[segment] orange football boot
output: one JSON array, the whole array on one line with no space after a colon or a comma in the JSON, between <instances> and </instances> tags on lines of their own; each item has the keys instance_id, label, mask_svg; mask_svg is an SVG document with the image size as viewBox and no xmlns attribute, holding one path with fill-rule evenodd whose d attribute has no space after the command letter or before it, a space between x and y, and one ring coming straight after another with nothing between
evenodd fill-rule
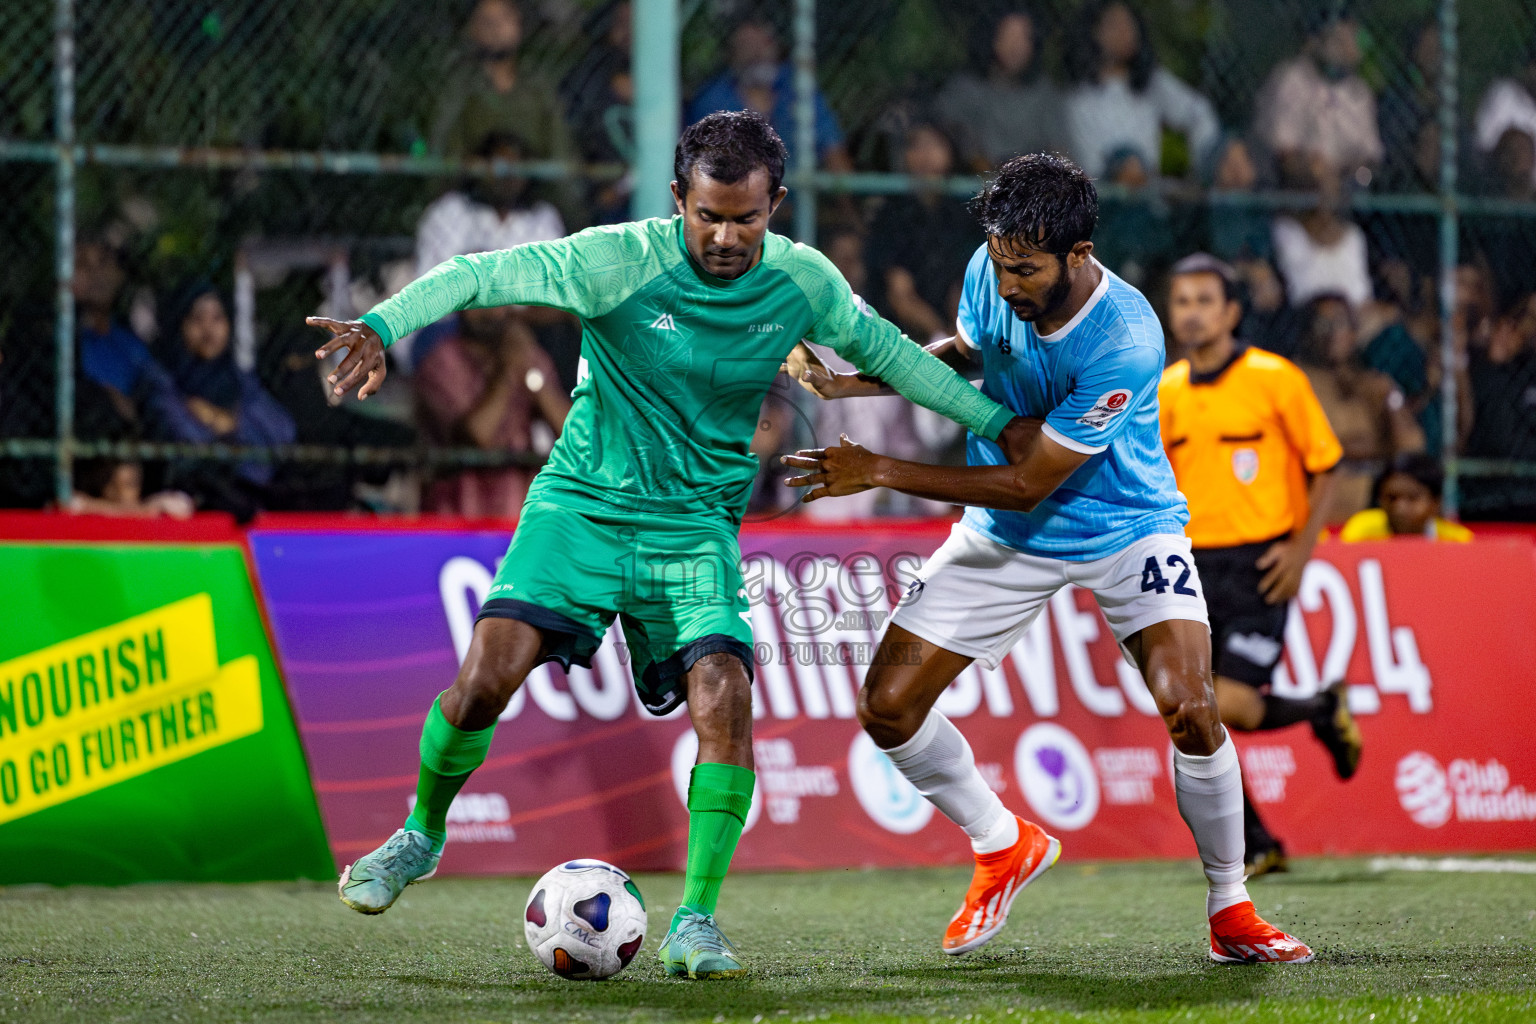
<instances>
[{"instance_id":1,"label":"orange football boot","mask_svg":"<svg viewBox=\"0 0 1536 1024\"><path fill-rule=\"evenodd\" d=\"M1314 954L1310 947L1294 937L1275 928L1258 916L1252 901L1243 901L1219 912L1210 918L1211 940L1210 958L1218 963L1305 963L1314 960Z\"/></svg>"},{"instance_id":2,"label":"orange football boot","mask_svg":"<svg viewBox=\"0 0 1536 1024\"><path fill-rule=\"evenodd\" d=\"M994 853L977 855L973 879L960 909L949 924L942 941L943 952L954 955L966 953L987 943L1003 928L1013 901L1023 889L1050 868L1060 856L1060 842L1035 824L1016 817L1021 837L1012 847Z\"/></svg>"}]
</instances>

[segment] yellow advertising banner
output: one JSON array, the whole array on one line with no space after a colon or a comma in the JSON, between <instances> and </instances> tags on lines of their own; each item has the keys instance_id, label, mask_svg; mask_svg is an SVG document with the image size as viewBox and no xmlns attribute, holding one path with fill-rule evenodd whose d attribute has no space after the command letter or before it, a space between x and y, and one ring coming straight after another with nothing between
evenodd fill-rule
<instances>
[{"instance_id":1,"label":"yellow advertising banner","mask_svg":"<svg viewBox=\"0 0 1536 1024\"><path fill-rule=\"evenodd\" d=\"M199 594L0 664L0 824L73 799L260 731L263 721L258 660L250 654L221 667L218 663L211 601L208 594Z\"/></svg>"}]
</instances>

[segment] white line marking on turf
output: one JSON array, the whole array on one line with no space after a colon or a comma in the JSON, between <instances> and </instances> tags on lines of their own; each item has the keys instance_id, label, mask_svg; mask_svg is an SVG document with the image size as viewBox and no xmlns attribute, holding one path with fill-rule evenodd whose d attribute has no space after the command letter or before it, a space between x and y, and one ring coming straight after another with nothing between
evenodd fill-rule
<instances>
[{"instance_id":1,"label":"white line marking on turf","mask_svg":"<svg viewBox=\"0 0 1536 1024\"><path fill-rule=\"evenodd\" d=\"M1453 858L1432 859L1409 857L1379 857L1370 861L1370 871L1381 872L1394 870L1407 871L1465 873L1515 873L1536 874L1536 861Z\"/></svg>"}]
</instances>

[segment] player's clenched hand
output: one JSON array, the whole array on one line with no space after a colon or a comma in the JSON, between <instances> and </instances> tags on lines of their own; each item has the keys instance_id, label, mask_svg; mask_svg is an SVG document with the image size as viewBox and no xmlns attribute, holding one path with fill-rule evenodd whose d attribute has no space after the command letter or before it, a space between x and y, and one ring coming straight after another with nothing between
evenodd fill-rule
<instances>
[{"instance_id":1,"label":"player's clenched hand","mask_svg":"<svg viewBox=\"0 0 1536 1024\"><path fill-rule=\"evenodd\" d=\"M797 344L781 366L781 371L786 373L806 390L825 400L863 395L872 395L881 393L879 383L861 379L857 374L838 374L827 366L810 347L802 342Z\"/></svg>"},{"instance_id":2,"label":"player's clenched hand","mask_svg":"<svg viewBox=\"0 0 1536 1024\"><path fill-rule=\"evenodd\" d=\"M785 480L787 486L807 488L802 501L809 502L820 498L853 494L875 487L874 476L883 457L853 442L844 433L840 438L841 443L824 449L802 450L791 456L781 457L782 464L809 471L803 475Z\"/></svg>"},{"instance_id":3,"label":"player's clenched hand","mask_svg":"<svg viewBox=\"0 0 1536 1024\"><path fill-rule=\"evenodd\" d=\"M323 317L310 317L305 320L308 325L325 328L334 336L316 351L316 359L323 359L342 349L348 350L348 354L327 379L336 396L341 396L361 382L357 397L364 400L379 389L385 379L386 367L382 340L372 328L360 321L340 321Z\"/></svg>"},{"instance_id":4,"label":"player's clenched hand","mask_svg":"<svg viewBox=\"0 0 1536 1024\"><path fill-rule=\"evenodd\" d=\"M1305 545L1289 540L1283 540L1272 544L1255 563L1256 567L1264 571L1259 587L1260 594L1268 605L1278 605L1289 601L1297 593L1310 552Z\"/></svg>"}]
</instances>

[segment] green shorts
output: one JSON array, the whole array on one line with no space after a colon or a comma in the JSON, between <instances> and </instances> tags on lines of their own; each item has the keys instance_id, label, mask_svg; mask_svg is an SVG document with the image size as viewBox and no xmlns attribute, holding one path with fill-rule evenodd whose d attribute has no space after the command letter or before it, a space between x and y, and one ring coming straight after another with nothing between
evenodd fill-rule
<instances>
[{"instance_id":1,"label":"green shorts","mask_svg":"<svg viewBox=\"0 0 1536 1024\"><path fill-rule=\"evenodd\" d=\"M616 615L620 620L635 686L645 709L656 715L667 714L686 700L684 675L700 658L723 651L740 657L751 679L753 666L750 612L740 572L738 542L732 527L697 516L587 512L535 500L525 505L509 549L494 579L478 617L513 618L537 627L546 636L546 661L587 667Z\"/></svg>"}]
</instances>

